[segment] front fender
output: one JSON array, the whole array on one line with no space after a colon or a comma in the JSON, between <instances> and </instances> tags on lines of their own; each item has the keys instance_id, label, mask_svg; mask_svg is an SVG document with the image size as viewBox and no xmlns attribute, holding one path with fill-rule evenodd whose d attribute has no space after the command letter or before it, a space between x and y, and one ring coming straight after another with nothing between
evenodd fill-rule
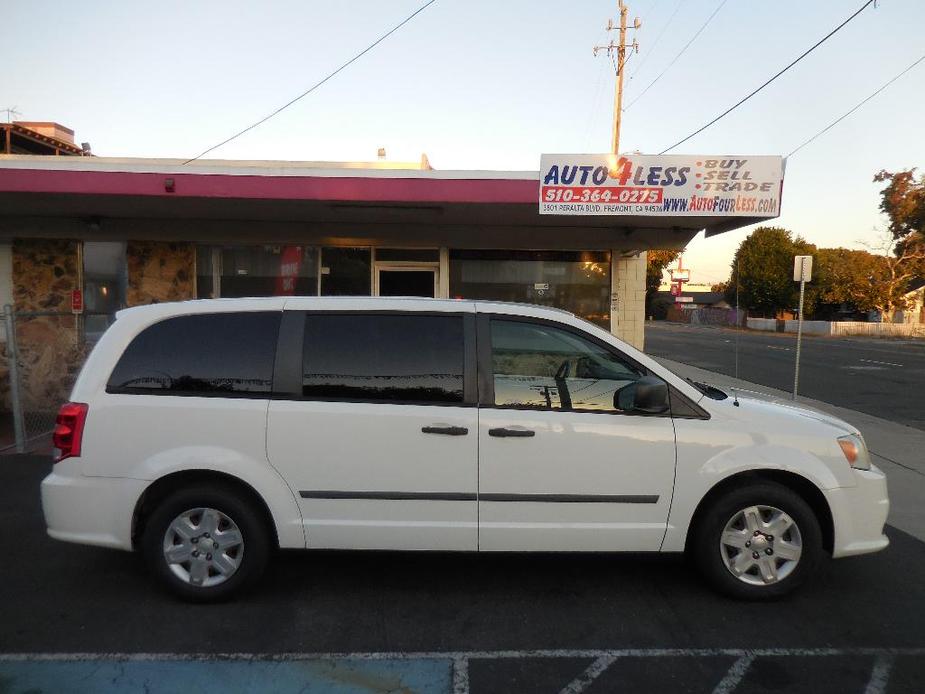
<instances>
[{"instance_id":1,"label":"front fender","mask_svg":"<svg viewBox=\"0 0 925 694\"><path fill-rule=\"evenodd\" d=\"M676 420L677 442L677 461L675 489L662 551L683 551L693 515L699 503L715 486L736 475L746 472L766 470L783 471L804 478L822 491L851 486L855 484L850 468L844 460L837 460L837 446L833 437L831 453L818 437L808 437L781 435L782 443L772 442L768 437L747 432L730 434L727 429L711 431L710 422L701 420Z\"/></svg>"}]
</instances>

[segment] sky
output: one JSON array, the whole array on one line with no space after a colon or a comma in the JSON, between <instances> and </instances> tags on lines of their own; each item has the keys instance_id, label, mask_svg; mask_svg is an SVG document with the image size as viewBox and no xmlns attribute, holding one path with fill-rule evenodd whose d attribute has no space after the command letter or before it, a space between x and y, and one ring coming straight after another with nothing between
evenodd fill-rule
<instances>
[{"instance_id":1,"label":"sky","mask_svg":"<svg viewBox=\"0 0 925 694\"><path fill-rule=\"evenodd\" d=\"M0 32L0 109L16 106L22 120L53 120L70 127L101 156L192 157L292 99L423 4L423 0L336 3L304 1L170 0L148 3L101 0L82 2L33 0L5 5ZM608 41L607 18L616 16L616 2L597 0L438 0L397 33L295 106L209 156L224 159L370 160L385 146L389 159L415 161L425 152L436 169L536 170L542 153L603 153L609 151L615 74L609 60L591 49ZM727 0L710 24L653 87L624 113L621 150L657 153L712 119L791 61L860 7L864 0ZM787 154L925 53L925 1L880 0L748 103L671 153L682 154ZM873 101L787 161L781 217L774 222L820 246L859 247L884 227L874 173L925 165L925 66L924 62ZM639 51L626 65L625 105L659 75L723 0L628 0L630 18L640 16ZM683 258L696 283L726 280L733 252L751 228L693 240Z\"/></svg>"}]
</instances>

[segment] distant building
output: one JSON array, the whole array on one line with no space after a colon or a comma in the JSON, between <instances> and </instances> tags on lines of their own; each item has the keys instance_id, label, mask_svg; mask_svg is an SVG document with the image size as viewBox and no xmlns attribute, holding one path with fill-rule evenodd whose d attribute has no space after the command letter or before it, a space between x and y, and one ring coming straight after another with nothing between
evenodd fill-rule
<instances>
[{"instance_id":1,"label":"distant building","mask_svg":"<svg viewBox=\"0 0 925 694\"><path fill-rule=\"evenodd\" d=\"M684 284L684 293L707 293L712 291L712 285L701 283L689 283ZM660 292L670 292L671 286L671 282L664 280L660 283L658 290Z\"/></svg>"},{"instance_id":2,"label":"distant building","mask_svg":"<svg viewBox=\"0 0 925 694\"><path fill-rule=\"evenodd\" d=\"M893 323L925 323L925 278L918 278L910 282L908 290L904 295L904 299L909 302L906 309L895 312Z\"/></svg>"},{"instance_id":3,"label":"distant building","mask_svg":"<svg viewBox=\"0 0 925 694\"><path fill-rule=\"evenodd\" d=\"M11 123L0 123L0 153L7 154L68 156L90 156L89 143L85 147L75 144L74 131L60 124L53 122L15 121Z\"/></svg>"},{"instance_id":4,"label":"distant building","mask_svg":"<svg viewBox=\"0 0 925 694\"><path fill-rule=\"evenodd\" d=\"M656 319L683 320L679 313L705 308L729 309L730 305L725 299L724 292L700 291L690 291L687 285L680 295L676 296L669 291L658 291L653 295L651 303L650 317Z\"/></svg>"}]
</instances>

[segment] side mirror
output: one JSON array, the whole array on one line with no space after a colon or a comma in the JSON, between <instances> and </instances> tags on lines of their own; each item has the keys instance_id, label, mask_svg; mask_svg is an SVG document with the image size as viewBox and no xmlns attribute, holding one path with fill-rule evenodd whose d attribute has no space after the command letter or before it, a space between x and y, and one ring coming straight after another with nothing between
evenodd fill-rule
<instances>
[{"instance_id":1,"label":"side mirror","mask_svg":"<svg viewBox=\"0 0 925 694\"><path fill-rule=\"evenodd\" d=\"M633 411L651 414L663 413L669 409L668 386L664 381L652 376L645 376L614 393L614 408L623 411Z\"/></svg>"}]
</instances>

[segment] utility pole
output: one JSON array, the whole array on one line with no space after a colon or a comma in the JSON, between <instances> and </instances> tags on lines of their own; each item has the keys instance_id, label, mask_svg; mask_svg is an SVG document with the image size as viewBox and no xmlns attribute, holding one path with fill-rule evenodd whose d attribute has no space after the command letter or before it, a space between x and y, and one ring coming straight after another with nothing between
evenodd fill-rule
<instances>
[{"instance_id":1,"label":"utility pole","mask_svg":"<svg viewBox=\"0 0 925 694\"><path fill-rule=\"evenodd\" d=\"M622 100L624 69L627 59L627 48L631 48L634 52L638 53L638 44L635 39L630 46L626 45L627 20L628 8L622 0L618 0L619 26L614 25L613 20L608 20L607 32L619 29L619 42L615 44L612 38L606 46L595 46L592 51L596 57L600 50L606 50L607 56L612 59L615 52L617 57L615 64L616 72L616 79L611 149L613 154L619 154L620 131L622 116ZM635 31L642 26L640 19L636 17L632 27Z\"/></svg>"}]
</instances>

